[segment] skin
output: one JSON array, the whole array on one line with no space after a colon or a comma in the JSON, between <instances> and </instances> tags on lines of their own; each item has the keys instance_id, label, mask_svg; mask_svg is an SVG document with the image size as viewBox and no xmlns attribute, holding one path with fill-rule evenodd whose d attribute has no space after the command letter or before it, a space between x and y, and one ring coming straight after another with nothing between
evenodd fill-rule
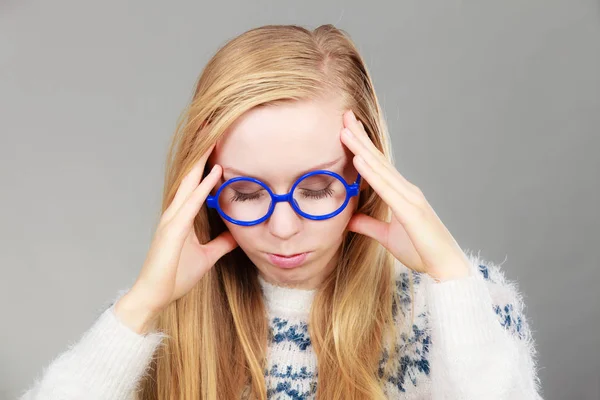
<instances>
[{"instance_id":1,"label":"skin","mask_svg":"<svg viewBox=\"0 0 600 400\"><path fill-rule=\"evenodd\" d=\"M470 273L470 261L434 211L419 188L407 180L376 148L351 110L342 110L336 99L315 101L292 102L282 105L255 108L244 114L228 130L221 141L210 147L183 180L172 203L162 216L147 259L133 288L119 300L115 308L118 316L137 332L146 332L153 324L156 316L168 304L185 294L221 256L239 245L255 265L263 278L272 284L302 289L316 289L337 264L335 257L346 229L375 239L406 267L430 275L438 282L467 277ZM295 213L289 203L278 203L269 219L258 225L247 227L225 222L229 229L207 244L200 244L192 229L193 220L209 193L214 194L221 183L239 174L261 179L276 193L287 193L299 176L313 169L327 169L337 172L352 183L359 172L365 185L369 184L393 212L389 223L356 212L357 197L353 197L346 208L335 217L321 221L307 220ZM294 254L300 252L310 252L307 262L295 269L280 269L268 261L267 253ZM212 168L211 173L200 182L206 161Z\"/></svg>"},{"instance_id":2,"label":"skin","mask_svg":"<svg viewBox=\"0 0 600 400\"><path fill-rule=\"evenodd\" d=\"M337 98L291 102L283 105L254 108L240 117L216 146L208 162L223 166L223 174L213 194L221 183L235 176L246 175L262 180L276 193L287 193L297 178L304 173L316 169L329 169L339 173L349 182L353 182L358 172L392 210L393 217L389 224L355 212L358 198L354 196L343 212L332 218L322 221L312 221L299 216L288 203L278 203L271 217L262 223L251 227L239 226L225 221L233 237L255 265L266 281L277 285L303 289L316 289L336 265L336 254L346 229L368 236L378 241L399 261L415 271L427 273L439 282L468 276L470 271L468 258L434 211L419 188L407 180L376 148L351 110L344 110ZM292 254L310 251L306 264L292 269L282 269L269 262L267 253Z\"/></svg>"},{"instance_id":3,"label":"skin","mask_svg":"<svg viewBox=\"0 0 600 400\"><path fill-rule=\"evenodd\" d=\"M410 269L428 274L438 283L449 280L463 278L470 275L470 261L428 202L420 188L407 180L374 145L368 136L361 122L357 120L351 109L343 114L344 128L341 133L341 140L354 154L353 163L361 175L392 210L392 221L387 223L359 213L353 215L349 223L348 229L355 232L366 235L378 241L398 260Z\"/></svg>"},{"instance_id":4,"label":"skin","mask_svg":"<svg viewBox=\"0 0 600 400\"><path fill-rule=\"evenodd\" d=\"M220 164L224 169L220 180L213 190L213 195L223 182L236 176L248 176L256 178L267 184L274 193L282 194L288 192L297 178L304 173L317 169L331 170L343 176L350 184L357 178L357 172L352 162L352 153L341 143L339 134L343 126L343 110L336 98L316 101L298 101L280 105L255 108L242 115L228 130L223 139L218 142L209 160L209 165ZM330 219L319 221L306 219L296 213L289 203L278 203L269 219L255 226L241 226L224 221L235 240L258 269L258 273L268 282L281 286L310 290L318 287L335 266L335 255L341 244L344 231L357 206L358 199L355 195L341 213ZM271 264L266 253L283 254L294 254L303 252L310 252L304 265L291 269L284 269Z\"/></svg>"}]
</instances>

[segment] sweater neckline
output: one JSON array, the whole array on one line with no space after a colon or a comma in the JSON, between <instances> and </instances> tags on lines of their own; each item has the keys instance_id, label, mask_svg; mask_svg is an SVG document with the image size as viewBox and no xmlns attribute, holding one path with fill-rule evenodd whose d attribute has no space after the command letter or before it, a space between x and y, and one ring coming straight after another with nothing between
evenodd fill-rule
<instances>
[{"instance_id":1,"label":"sweater neckline","mask_svg":"<svg viewBox=\"0 0 600 400\"><path fill-rule=\"evenodd\" d=\"M291 288L272 284L268 282L258 273L258 279L262 289L267 308L270 314L282 316L307 317L309 313L312 302L318 289L310 289L312 290Z\"/></svg>"}]
</instances>

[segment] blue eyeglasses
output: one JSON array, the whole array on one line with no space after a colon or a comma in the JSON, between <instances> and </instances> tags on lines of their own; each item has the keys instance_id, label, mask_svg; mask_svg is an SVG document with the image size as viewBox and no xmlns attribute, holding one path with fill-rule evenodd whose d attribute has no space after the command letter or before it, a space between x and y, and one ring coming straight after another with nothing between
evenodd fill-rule
<instances>
[{"instance_id":1,"label":"blue eyeglasses","mask_svg":"<svg viewBox=\"0 0 600 400\"><path fill-rule=\"evenodd\" d=\"M331 218L339 214L347 205L352 197L358 195L361 177L359 173L354 183L348 184L343 177L334 172L326 170L318 170L304 174L296 181L288 194L276 194L264 183L257 179L249 177L236 177L228 180L221 185L215 195L209 195L206 202L207 206L216 210L226 220L237 225L250 226L261 223L271 216L277 202L289 202L295 212L305 218L313 220L323 220Z\"/></svg>"}]
</instances>

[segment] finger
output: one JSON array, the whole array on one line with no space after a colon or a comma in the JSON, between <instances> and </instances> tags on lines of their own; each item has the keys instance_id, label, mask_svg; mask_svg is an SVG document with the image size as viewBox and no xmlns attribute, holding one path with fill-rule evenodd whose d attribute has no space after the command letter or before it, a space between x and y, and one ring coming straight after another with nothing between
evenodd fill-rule
<instances>
[{"instance_id":1,"label":"finger","mask_svg":"<svg viewBox=\"0 0 600 400\"><path fill-rule=\"evenodd\" d=\"M395 189L389 183L386 179L372 168L361 156L358 155L353 158L353 163L357 170L360 174L383 200L392 210L399 220L405 222L412 212L414 214L415 206L404 195Z\"/></svg>"},{"instance_id":2,"label":"finger","mask_svg":"<svg viewBox=\"0 0 600 400\"><path fill-rule=\"evenodd\" d=\"M381 163L389 172L393 176L400 182L404 184L407 190L416 191L416 186L405 178L383 154L375 145L367 133L362 122L357 120L351 109L344 116L344 123L345 127L349 128L359 142L378 159Z\"/></svg>"},{"instance_id":3,"label":"finger","mask_svg":"<svg viewBox=\"0 0 600 400\"><path fill-rule=\"evenodd\" d=\"M355 116L351 110L347 111L343 116L344 127L348 128L353 133L356 138L358 142L362 144L378 158L381 162L387 161L385 157L379 149L375 145L364 129L362 122L357 120Z\"/></svg>"},{"instance_id":4,"label":"finger","mask_svg":"<svg viewBox=\"0 0 600 400\"><path fill-rule=\"evenodd\" d=\"M387 181L397 187L401 184L400 182L394 183L398 177L394 175L392 171L396 171L395 168L375 146L362 127L354 117L352 111L348 111L344 116L344 122L345 126L342 132L342 139L345 145L356 155L361 155L369 164L374 169L385 175Z\"/></svg>"},{"instance_id":5,"label":"finger","mask_svg":"<svg viewBox=\"0 0 600 400\"><path fill-rule=\"evenodd\" d=\"M164 219L170 219L195 189L198 185L202 177L207 160L214 148L215 144L212 144L208 149L193 166L191 169L182 180L172 202L164 214Z\"/></svg>"},{"instance_id":6,"label":"finger","mask_svg":"<svg viewBox=\"0 0 600 400\"><path fill-rule=\"evenodd\" d=\"M390 230L391 224L376 219L372 217L361 213L357 213L351 219L348 225L348 229L372 238L376 240L397 257L401 263L412 268L422 269L423 262L410 237L405 229L400 229L399 232L394 232L393 243L390 240ZM392 247L396 249L394 254Z\"/></svg>"},{"instance_id":7,"label":"finger","mask_svg":"<svg viewBox=\"0 0 600 400\"><path fill-rule=\"evenodd\" d=\"M236 248L238 244L235 240L232 235L230 231L225 231L204 246L205 254L207 258L208 265L211 266L215 264L221 257Z\"/></svg>"},{"instance_id":8,"label":"finger","mask_svg":"<svg viewBox=\"0 0 600 400\"><path fill-rule=\"evenodd\" d=\"M403 196L406 200L419 205L419 193L406 185L402 179L398 178L399 174L389 161L380 159L365 147L358 139L347 127L342 130L342 139L344 143L356 156L361 157L368 166L374 171L377 178L390 188L386 190L392 190ZM368 176L364 176L368 183L372 183ZM375 175L371 172L370 176ZM391 173L391 170L396 171Z\"/></svg>"},{"instance_id":9,"label":"finger","mask_svg":"<svg viewBox=\"0 0 600 400\"><path fill-rule=\"evenodd\" d=\"M174 209L177 210L185 200L195 189L198 185L202 176L207 160L215 146L213 143L194 165L190 171L186 174L181 183L173 201Z\"/></svg>"},{"instance_id":10,"label":"finger","mask_svg":"<svg viewBox=\"0 0 600 400\"><path fill-rule=\"evenodd\" d=\"M362 213L356 213L351 218L348 224L347 229L351 231L365 235L374 239L386 247L388 240L389 224Z\"/></svg>"},{"instance_id":11,"label":"finger","mask_svg":"<svg viewBox=\"0 0 600 400\"><path fill-rule=\"evenodd\" d=\"M222 168L217 163L206 177L188 197L177 211L171 222L181 229L178 231L181 233L187 232L189 225L198 213L212 189L218 182L222 172Z\"/></svg>"},{"instance_id":12,"label":"finger","mask_svg":"<svg viewBox=\"0 0 600 400\"><path fill-rule=\"evenodd\" d=\"M394 188L399 188L402 186L383 164L383 162L374 154L365 148L365 147L358 139L347 127L342 130L342 139L344 143L352 152L355 156L360 156L373 170L377 171L377 174L390 186ZM367 177L364 178L369 181Z\"/></svg>"}]
</instances>

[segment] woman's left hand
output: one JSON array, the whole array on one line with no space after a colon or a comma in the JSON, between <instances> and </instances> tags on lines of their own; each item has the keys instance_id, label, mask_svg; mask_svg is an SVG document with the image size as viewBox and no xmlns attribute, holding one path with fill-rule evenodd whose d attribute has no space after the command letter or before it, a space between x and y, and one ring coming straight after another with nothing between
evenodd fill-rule
<instances>
[{"instance_id":1,"label":"woman's left hand","mask_svg":"<svg viewBox=\"0 0 600 400\"><path fill-rule=\"evenodd\" d=\"M405 179L375 146L366 133L361 122L356 120L352 111L346 111L343 116L344 128L341 133L341 140L354 154L353 163L360 174L391 209L393 214L390 223L381 221L361 213L354 214L347 225L349 230L371 237L383 245L393 256L410 269L429 274L438 282L462 277L469 275L469 260L458 244L427 201L419 188Z\"/></svg>"}]
</instances>

